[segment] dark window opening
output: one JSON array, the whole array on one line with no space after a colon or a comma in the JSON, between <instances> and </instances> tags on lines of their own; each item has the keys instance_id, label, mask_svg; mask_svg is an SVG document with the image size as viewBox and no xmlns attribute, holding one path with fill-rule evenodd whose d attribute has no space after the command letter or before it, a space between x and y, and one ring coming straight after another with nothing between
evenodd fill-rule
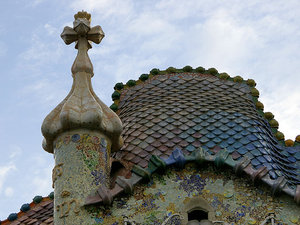
<instances>
[{"instance_id":1,"label":"dark window opening","mask_svg":"<svg viewBox=\"0 0 300 225\"><path fill-rule=\"evenodd\" d=\"M208 220L208 213L202 210L192 210L192 211L188 213L188 221L196 220L200 222L202 220Z\"/></svg>"}]
</instances>

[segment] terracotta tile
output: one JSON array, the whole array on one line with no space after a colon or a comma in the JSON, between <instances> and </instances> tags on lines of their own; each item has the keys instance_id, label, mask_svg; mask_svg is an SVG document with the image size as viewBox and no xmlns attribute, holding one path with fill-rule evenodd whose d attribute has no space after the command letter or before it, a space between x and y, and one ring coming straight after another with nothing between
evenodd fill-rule
<instances>
[{"instance_id":1,"label":"terracotta tile","mask_svg":"<svg viewBox=\"0 0 300 225\"><path fill-rule=\"evenodd\" d=\"M31 225L37 222L39 220L35 219L32 219L31 221L26 224Z\"/></svg>"}]
</instances>

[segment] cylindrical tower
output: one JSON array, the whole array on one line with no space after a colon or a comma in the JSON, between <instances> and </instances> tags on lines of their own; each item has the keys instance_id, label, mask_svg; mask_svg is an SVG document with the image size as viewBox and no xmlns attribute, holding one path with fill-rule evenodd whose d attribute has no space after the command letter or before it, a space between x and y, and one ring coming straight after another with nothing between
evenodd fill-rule
<instances>
[{"instance_id":1,"label":"cylindrical tower","mask_svg":"<svg viewBox=\"0 0 300 225\"><path fill-rule=\"evenodd\" d=\"M84 207L84 203L87 196L91 195L96 189L108 187L109 183L110 163L110 153L119 149L122 144L121 134L122 130L122 124L118 116L97 97L92 88L91 81L93 74L93 66L87 53L91 46L90 40L99 44L104 36L104 34L100 26L90 27L91 15L83 11L76 13L73 28L69 27L65 27L61 36L67 45L76 42L75 48L79 50L72 67L73 85L69 94L45 119L42 126L42 132L44 136L43 147L47 152L54 154L55 161L55 165L52 176L55 196L54 201L54 223L57 225L67 224L74 225L85 224L89 225L94 223L92 218Z\"/></svg>"}]
</instances>

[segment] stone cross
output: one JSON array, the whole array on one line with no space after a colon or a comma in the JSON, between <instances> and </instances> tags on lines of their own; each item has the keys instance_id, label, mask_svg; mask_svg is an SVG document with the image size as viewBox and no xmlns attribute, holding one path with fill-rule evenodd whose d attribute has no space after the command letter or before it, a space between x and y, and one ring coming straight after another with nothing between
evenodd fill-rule
<instances>
[{"instance_id":1,"label":"stone cross","mask_svg":"<svg viewBox=\"0 0 300 225\"><path fill-rule=\"evenodd\" d=\"M99 44L104 37L104 33L101 27L98 25L91 28L90 25L91 20L91 16L88 12L81 11L74 15L75 20L73 23L73 28L66 26L62 32L61 37L67 45L72 44L70 43L76 42L75 48L78 49L78 53L72 67L72 73L74 74L77 72L85 72L93 74L93 67L87 52L91 47L92 49L91 41L97 44Z\"/></svg>"}]
</instances>

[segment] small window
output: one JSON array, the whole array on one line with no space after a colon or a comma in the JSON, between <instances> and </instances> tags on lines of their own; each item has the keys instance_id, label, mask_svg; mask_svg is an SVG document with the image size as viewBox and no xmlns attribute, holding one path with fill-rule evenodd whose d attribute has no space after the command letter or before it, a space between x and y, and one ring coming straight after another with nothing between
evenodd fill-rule
<instances>
[{"instance_id":1,"label":"small window","mask_svg":"<svg viewBox=\"0 0 300 225\"><path fill-rule=\"evenodd\" d=\"M188 213L188 221L196 220L200 222L202 220L208 220L208 213L202 210L192 210L192 211Z\"/></svg>"}]
</instances>

